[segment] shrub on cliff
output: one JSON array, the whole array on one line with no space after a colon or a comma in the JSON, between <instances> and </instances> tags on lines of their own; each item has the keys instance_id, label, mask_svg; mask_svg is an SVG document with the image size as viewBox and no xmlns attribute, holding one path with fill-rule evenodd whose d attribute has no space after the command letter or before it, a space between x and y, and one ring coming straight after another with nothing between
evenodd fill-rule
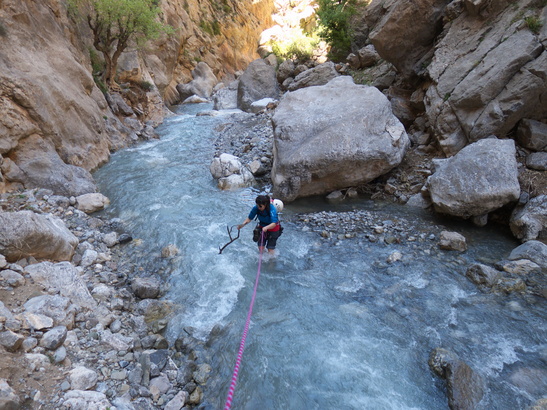
<instances>
[{"instance_id":1,"label":"shrub on cliff","mask_svg":"<svg viewBox=\"0 0 547 410\"><path fill-rule=\"evenodd\" d=\"M319 27L318 34L323 39L332 47L328 57L335 61L339 61L345 58L351 50L351 42L352 34L349 21L351 16L356 12L354 6L357 0L318 0L319 7L316 13L319 19L318 23Z\"/></svg>"},{"instance_id":2,"label":"shrub on cliff","mask_svg":"<svg viewBox=\"0 0 547 410\"><path fill-rule=\"evenodd\" d=\"M132 40L141 43L159 36L161 32L169 32L173 29L169 26L165 25L158 21L159 9L155 0L68 0L69 10L74 17L82 19L88 23L93 35L93 44L96 49L103 54L105 62L105 70L103 76L104 81L109 87L113 84L116 73L118 61L121 54L127 47Z\"/></svg>"}]
</instances>

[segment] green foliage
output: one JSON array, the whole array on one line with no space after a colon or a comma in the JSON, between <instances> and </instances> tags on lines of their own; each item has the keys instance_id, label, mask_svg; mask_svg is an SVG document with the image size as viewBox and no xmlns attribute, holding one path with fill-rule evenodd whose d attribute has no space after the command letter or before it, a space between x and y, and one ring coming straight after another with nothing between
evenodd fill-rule
<instances>
[{"instance_id":1,"label":"green foliage","mask_svg":"<svg viewBox=\"0 0 547 410\"><path fill-rule=\"evenodd\" d=\"M232 7L228 4L227 0L223 0L220 2L214 1L212 4L213 7L217 10L221 11L225 14L230 14L233 12Z\"/></svg>"},{"instance_id":2,"label":"green foliage","mask_svg":"<svg viewBox=\"0 0 547 410\"><path fill-rule=\"evenodd\" d=\"M543 24L539 17L535 16L529 16L524 18L525 23L528 28L529 29L535 34L539 34L541 28Z\"/></svg>"},{"instance_id":3,"label":"green foliage","mask_svg":"<svg viewBox=\"0 0 547 410\"><path fill-rule=\"evenodd\" d=\"M358 70L349 69L348 74L352 77L355 84L367 85L371 85L372 83L372 78L370 74L367 70Z\"/></svg>"},{"instance_id":4,"label":"green foliage","mask_svg":"<svg viewBox=\"0 0 547 410\"><path fill-rule=\"evenodd\" d=\"M147 81L141 81L139 84L140 88L147 92L152 91L154 88L154 84L151 83Z\"/></svg>"},{"instance_id":5,"label":"green foliage","mask_svg":"<svg viewBox=\"0 0 547 410\"><path fill-rule=\"evenodd\" d=\"M316 12L318 19L319 28L318 32L319 36L331 46L330 58L335 61L340 61L346 58L351 50L351 46L352 32L349 21L351 16L356 13L354 6L357 0L318 0L319 7Z\"/></svg>"},{"instance_id":6,"label":"green foliage","mask_svg":"<svg viewBox=\"0 0 547 410\"><path fill-rule=\"evenodd\" d=\"M127 47L132 40L141 45L148 40L156 38L163 32L172 33L172 28L157 21L160 10L157 5L157 0L67 0L69 12L75 17L86 21L93 33L93 46L103 54L106 66L104 77L105 82L110 85L113 81L116 71L118 59L121 54Z\"/></svg>"},{"instance_id":7,"label":"green foliage","mask_svg":"<svg viewBox=\"0 0 547 410\"><path fill-rule=\"evenodd\" d=\"M220 24L218 20L214 20L214 21L210 23L206 21L202 20L201 22L200 20L200 28L205 32L213 36L222 34L221 33L220 28Z\"/></svg>"},{"instance_id":8,"label":"green foliage","mask_svg":"<svg viewBox=\"0 0 547 410\"><path fill-rule=\"evenodd\" d=\"M108 89L103 81L102 76L105 70L106 66L104 61L100 58L95 49L90 47L89 52L92 69L92 75L95 82L99 89L105 94L107 93Z\"/></svg>"},{"instance_id":9,"label":"green foliage","mask_svg":"<svg viewBox=\"0 0 547 410\"><path fill-rule=\"evenodd\" d=\"M283 59L292 59L300 62L304 62L308 60L313 56L313 52L319 41L316 37L310 37L303 35L294 37L284 42L271 42L270 45L274 54Z\"/></svg>"},{"instance_id":10,"label":"green foliage","mask_svg":"<svg viewBox=\"0 0 547 410\"><path fill-rule=\"evenodd\" d=\"M105 67L105 65L104 61L100 58L95 49L94 49L90 47L89 52L93 75L95 75L104 71Z\"/></svg>"}]
</instances>

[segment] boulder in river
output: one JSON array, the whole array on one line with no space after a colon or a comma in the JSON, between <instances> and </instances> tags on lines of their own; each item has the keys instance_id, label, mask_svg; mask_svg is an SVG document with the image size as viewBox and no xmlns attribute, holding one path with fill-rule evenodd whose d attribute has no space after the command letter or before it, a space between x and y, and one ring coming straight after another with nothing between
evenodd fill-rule
<instances>
[{"instance_id":1,"label":"boulder in river","mask_svg":"<svg viewBox=\"0 0 547 410\"><path fill-rule=\"evenodd\" d=\"M393 114L388 99L375 87L354 84L350 76L341 76L331 80L327 85L309 87L285 94L281 100L272 118L274 129L274 161L272 171L274 195L280 199L290 201L300 197L329 193L336 190L366 183L387 172L399 165L409 145L409 139L402 124Z\"/></svg>"},{"instance_id":2,"label":"boulder in river","mask_svg":"<svg viewBox=\"0 0 547 410\"><path fill-rule=\"evenodd\" d=\"M435 209L439 212L466 218L487 214L511 202L518 200L520 194L515 145L513 140L500 140L496 138L488 138L476 142L466 147L453 157L435 161L436 169L435 173L428 178L427 186Z\"/></svg>"}]
</instances>

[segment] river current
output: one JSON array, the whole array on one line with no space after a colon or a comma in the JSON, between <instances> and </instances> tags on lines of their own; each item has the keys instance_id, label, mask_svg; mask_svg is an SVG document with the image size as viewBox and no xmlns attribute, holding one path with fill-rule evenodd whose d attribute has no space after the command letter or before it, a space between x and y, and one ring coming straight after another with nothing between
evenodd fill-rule
<instances>
[{"instance_id":1,"label":"river current","mask_svg":"<svg viewBox=\"0 0 547 410\"><path fill-rule=\"evenodd\" d=\"M480 409L523 409L546 393L547 330L544 300L529 296L485 294L465 278L466 267L475 262L491 264L503 259L518 245L505 231L492 228L476 228L462 223L451 227L466 236L470 249L464 253L441 251L430 232L437 232L439 221L426 213L360 199L338 205L315 198L287 204L281 216L285 229L278 242L277 257L262 262L261 276L232 409L448 409L445 384L428 367L429 352L439 346L453 351L485 379L487 388ZM219 248L229 240L226 227L242 223L260 191L253 188L220 192L208 169L214 153L215 127L226 121L228 113L218 116L195 115L211 108L208 104L182 106L157 129L160 138L113 154L109 163L94 174L101 192L110 198L109 216L121 218L138 244L131 257L135 264L150 272L163 271L170 285L165 298L184 306L167 328L166 338L172 343L190 327L196 337L205 340L216 324L223 330L210 346L211 377L203 388L205 401L211 408L222 408L227 394L252 293L258 264L258 253L250 225L241 231L241 237L219 254ZM331 243L303 224L291 222L298 213L326 210L352 211L365 209L386 220L401 219L412 225L423 241L395 243L371 242L354 237ZM181 253L167 262L160 257L161 249L173 243ZM394 250L404 255L400 262L385 262Z\"/></svg>"}]
</instances>

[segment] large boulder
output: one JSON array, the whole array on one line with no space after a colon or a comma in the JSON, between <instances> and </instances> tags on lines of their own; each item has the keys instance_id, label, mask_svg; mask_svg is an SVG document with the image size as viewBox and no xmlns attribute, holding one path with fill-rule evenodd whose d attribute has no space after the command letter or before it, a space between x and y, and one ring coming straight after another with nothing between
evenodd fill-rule
<instances>
[{"instance_id":1,"label":"large boulder","mask_svg":"<svg viewBox=\"0 0 547 410\"><path fill-rule=\"evenodd\" d=\"M389 171L400 163L409 144L409 140L403 126L393 114L388 99L375 87L354 84L350 76L341 76L330 81L327 85L304 88L287 94L282 98L272 119L274 130L274 162L272 170L272 179L275 196L284 200L293 200L298 197L327 193L335 190L368 182Z\"/></svg>"},{"instance_id":2,"label":"large boulder","mask_svg":"<svg viewBox=\"0 0 547 410\"><path fill-rule=\"evenodd\" d=\"M532 199L523 206L515 208L511 216L510 223L510 228L513 234L519 239L523 241L527 241L547 237L547 195L540 195Z\"/></svg>"},{"instance_id":3,"label":"large boulder","mask_svg":"<svg viewBox=\"0 0 547 410\"><path fill-rule=\"evenodd\" d=\"M4 255L8 261L14 261L31 256L37 259L49 259L59 261L70 261L79 242L77 238L68 230L63 221L56 217L48 214L40 215L30 211L20 211L18 212L6 212L0 213L0 254Z\"/></svg>"},{"instance_id":4,"label":"large boulder","mask_svg":"<svg viewBox=\"0 0 547 410\"><path fill-rule=\"evenodd\" d=\"M193 80L185 84L178 84L176 87L182 101L193 95L196 95L200 97L207 98L211 97L215 85L217 84L218 80L209 66L204 62L199 62L195 68L191 72Z\"/></svg>"},{"instance_id":5,"label":"large boulder","mask_svg":"<svg viewBox=\"0 0 547 410\"><path fill-rule=\"evenodd\" d=\"M237 109L237 98L239 81L236 80L232 82L226 87L220 89L215 92L212 97L214 106L214 110L220 110Z\"/></svg>"},{"instance_id":6,"label":"large boulder","mask_svg":"<svg viewBox=\"0 0 547 410\"><path fill-rule=\"evenodd\" d=\"M19 144L12 157L20 172L18 177L14 178L7 176L7 178L15 182L20 182L27 188L44 188L51 189L55 194L69 197L76 196L96 191L96 186L92 176L87 170L78 166L66 164L60 157L52 144L38 135L34 133Z\"/></svg>"},{"instance_id":7,"label":"large boulder","mask_svg":"<svg viewBox=\"0 0 547 410\"><path fill-rule=\"evenodd\" d=\"M492 138L479 141L464 148L458 154L451 158L435 161L436 167L435 173L428 178L427 184L433 205L438 212L466 218L485 215L519 198L520 188L517 176L517 166L515 145L513 140L500 140Z\"/></svg>"},{"instance_id":8,"label":"large boulder","mask_svg":"<svg viewBox=\"0 0 547 410\"><path fill-rule=\"evenodd\" d=\"M269 65L262 59L258 59L251 62L239 79L237 99L239 108L244 111L251 112L251 107L253 102L266 98L278 99L280 94L278 82L277 83L275 68Z\"/></svg>"}]
</instances>

